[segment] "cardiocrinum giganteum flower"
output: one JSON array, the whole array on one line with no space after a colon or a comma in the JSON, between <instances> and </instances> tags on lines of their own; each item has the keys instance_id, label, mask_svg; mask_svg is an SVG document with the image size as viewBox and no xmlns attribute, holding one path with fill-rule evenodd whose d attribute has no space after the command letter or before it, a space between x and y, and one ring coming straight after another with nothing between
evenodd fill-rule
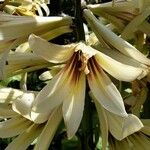
<instances>
[{"instance_id":1,"label":"cardiocrinum giganteum flower","mask_svg":"<svg viewBox=\"0 0 150 150\"><path fill-rule=\"evenodd\" d=\"M11 150L13 149L18 150L22 149L23 150L27 149L33 142L36 138L37 139L34 143L35 145L34 149L37 150L41 149L44 150L48 149L49 146L54 136L58 126L62 119L61 108L60 106L56 108L49 114L48 113L47 119L44 123L38 124L32 121L31 115L34 115L38 119L42 114L31 113L32 104L34 100L37 93L38 92L29 91L25 91L9 88L1 88L0 91L0 138L7 138L14 137L11 143L7 146L5 150ZM20 106L19 109L18 108L17 110L18 106Z\"/></svg>"},{"instance_id":2,"label":"cardiocrinum giganteum flower","mask_svg":"<svg viewBox=\"0 0 150 150\"><path fill-rule=\"evenodd\" d=\"M65 124L67 128L68 137L70 138L74 135L78 128L82 118L84 108L84 104L86 83L86 78L88 81L89 87L99 103L108 111L121 117L128 118L128 115L125 110L122 98L119 92L115 86L103 70L103 69L118 80L127 81L132 81L141 76L143 76L143 72L141 68L131 66L123 64L119 62L89 46L87 46L83 43L72 44L68 45L58 45L50 43L36 36L31 35L29 39L29 44L34 53L42 57L48 61L52 63L65 63L64 67L61 70L39 93L35 99L33 103L32 111L38 113L43 113L43 118L38 119L34 122L40 123L45 121L47 119L44 115L50 114L53 109L58 106L62 105L62 111Z\"/></svg>"}]
</instances>

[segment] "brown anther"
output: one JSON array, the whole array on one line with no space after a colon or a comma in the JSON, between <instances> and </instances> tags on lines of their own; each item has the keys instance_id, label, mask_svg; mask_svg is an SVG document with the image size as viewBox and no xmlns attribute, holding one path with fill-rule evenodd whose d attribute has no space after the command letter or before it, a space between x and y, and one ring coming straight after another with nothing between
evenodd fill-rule
<instances>
[{"instance_id":1,"label":"brown anther","mask_svg":"<svg viewBox=\"0 0 150 150\"><path fill-rule=\"evenodd\" d=\"M87 66L88 58L82 54L80 55L81 67L80 66L79 71L84 71L86 75L87 74L89 73L89 70Z\"/></svg>"}]
</instances>

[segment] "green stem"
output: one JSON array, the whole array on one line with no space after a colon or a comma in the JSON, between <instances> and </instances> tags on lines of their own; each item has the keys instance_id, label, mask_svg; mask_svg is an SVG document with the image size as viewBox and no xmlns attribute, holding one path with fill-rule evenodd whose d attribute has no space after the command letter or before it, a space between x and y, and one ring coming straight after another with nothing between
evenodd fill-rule
<instances>
[{"instance_id":1,"label":"green stem","mask_svg":"<svg viewBox=\"0 0 150 150\"><path fill-rule=\"evenodd\" d=\"M82 13L81 0L75 0L75 16L74 14L75 18L75 20L76 30L75 28L76 32L77 39L78 43L80 41L85 41L85 35L83 26Z\"/></svg>"},{"instance_id":2,"label":"green stem","mask_svg":"<svg viewBox=\"0 0 150 150\"><path fill-rule=\"evenodd\" d=\"M92 104L89 96L87 95L86 94L85 103L84 112L81 124L81 130L80 139L81 145L81 149L90 150L95 148L95 146L93 140L93 113Z\"/></svg>"}]
</instances>

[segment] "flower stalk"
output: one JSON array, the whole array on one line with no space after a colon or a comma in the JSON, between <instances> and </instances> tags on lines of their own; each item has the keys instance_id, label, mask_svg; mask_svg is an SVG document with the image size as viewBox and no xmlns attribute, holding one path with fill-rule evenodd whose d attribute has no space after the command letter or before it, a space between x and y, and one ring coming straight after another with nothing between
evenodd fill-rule
<instances>
[{"instance_id":1,"label":"flower stalk","mask_svg":"<svg viewBox=\"0 0 150 150\"><path fill-rule=\"evenodd\" d=\"M77 41L85 41L85 35L83 26L82 11L81 0L75 0L74 5L75 3L75 16L74 14L75 18L76 32Z\"/></svg>"}]
</instances>

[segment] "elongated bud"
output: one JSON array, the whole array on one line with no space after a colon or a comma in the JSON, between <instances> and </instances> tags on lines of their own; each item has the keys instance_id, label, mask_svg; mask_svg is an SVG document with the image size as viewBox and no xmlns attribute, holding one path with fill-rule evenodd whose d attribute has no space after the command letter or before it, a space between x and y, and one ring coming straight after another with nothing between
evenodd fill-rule
<instances>
[{"instance_id":1,"label":"elongated bud","mask_svg":"<svg viewBox=\"0 0 150 150\"><path fill-rule=\"evenodd\" d=\"M84 12L84 16L89 24L91 28L96 35L99 40L101 41L103 38L103 42L104 40L106 44L112 47L113 47L118 50L125 55L135 59L136 60L144 64L149 65L150 65L150 60L144 55L140 52L133 46L129 43L118 36L114 33L112 32L99 22L97 18L94 16L90 10L85 9L83 12Z\"/></svg>"}]
</instances>

